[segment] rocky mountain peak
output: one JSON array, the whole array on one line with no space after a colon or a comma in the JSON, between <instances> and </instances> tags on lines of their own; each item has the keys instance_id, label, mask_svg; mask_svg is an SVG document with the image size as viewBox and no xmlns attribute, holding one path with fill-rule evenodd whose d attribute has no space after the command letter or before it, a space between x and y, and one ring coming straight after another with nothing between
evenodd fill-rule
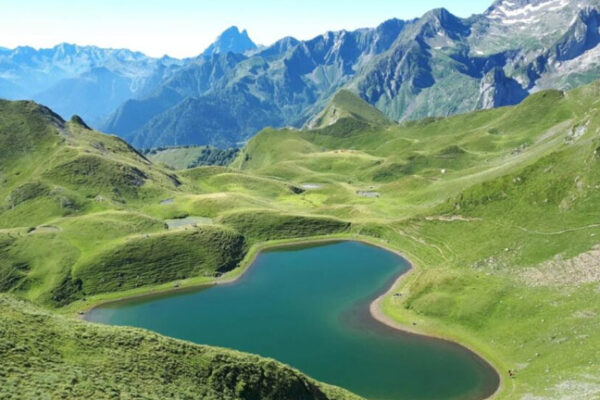
<instances>
[{"instance_id":1,"label":"rocky mountain peak","mask_svg":"<svg viewBox=\"0 0 600 400\"><path fill-rule=\"evenodd\" d=\"M439 8L430 11L423 16L421 23L423 27L422 30L427 36L443 33L454 39L456 39L461 36L465 36L469 34L470 30L469 26L460 18L454 15L444 8Z\"/></svg>"},{"instance_id":2,"label":"rocky mountain peak","mask_svg":"<svg viewBox=\"0 0 600 400\"><path fill-rule=\"evenodd\" d=\"M592 49L600 43L600 14L597 9L589 8L585 8L579 12L577 17L567 32L555 46L555 56L557 60L562 61L569 60L579 56L588 50Z\"/></svg>"},{"instance_id":3,"label":"rocky mountain peak","mask_svg":"<svg viewBox=\"0 0 600 400\"><path fill-rule=\"evenodd\" d=\"M496 67L488 72L483 78L480 84L480 95L478 101L477 108L482 109L489 109L502 106L518 104L527 96L526 90L521 87L519 83L515 80L506 76L502 68Z\"/></svg>"},{"instance_id":4,"label":"rocky mountain peak","mask_svg":"<svg viewBox=\"0 0 600 400\"><path fill-rule=\"evenodd\" d=\"M225 53L229 52L236 53L243 53L249 50L257 49L257 45L251 40L246 30L240 31L237 26L232 26L219 35L215 42L208 47L202 54L204 56L210 56L217 53Z\"/></svg>"}]
</instances>

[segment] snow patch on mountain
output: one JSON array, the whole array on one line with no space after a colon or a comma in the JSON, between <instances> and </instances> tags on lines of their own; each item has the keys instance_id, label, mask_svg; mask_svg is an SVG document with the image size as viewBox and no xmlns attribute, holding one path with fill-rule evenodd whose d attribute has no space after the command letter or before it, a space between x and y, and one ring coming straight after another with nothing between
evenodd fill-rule
<instances>
[{"instance_id":1,"label":"snow patch on mountain","mask_svg":"<svg viewBox=\"0 0 600 400\"><path fill-rule=\"evenodd\" d=\"M524 5L511 1L507 0L489 9L487 13L488 18L507 25L522 24L530 24L536 22L545 14L549 12L555 12L563 9L571 4L569 0L548 0L535 3L531 3Z\"/></svg>"}]
</instances>

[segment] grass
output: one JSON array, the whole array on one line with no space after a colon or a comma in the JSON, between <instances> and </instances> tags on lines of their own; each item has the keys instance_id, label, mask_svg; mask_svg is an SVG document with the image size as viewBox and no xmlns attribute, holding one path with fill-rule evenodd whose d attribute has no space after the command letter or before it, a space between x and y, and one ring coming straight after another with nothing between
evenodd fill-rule
<instances>
[{"instance_id":1,"label":"grass","mask_svg":"<svg viewBox=\"0 0 600 400\"><path fill-rule=\"evenodd\" d=\"M186 146L182 147L170 147L144 150L144 153L153 163L165 165L170 168L177 170L196 167L206 165L219 165L223 166L229 164L238 153L238 149L232 148L223 150L210 146Z\"/></svg>"},{"instance_id":2,"label":"grass","mask_svg":"<svg viewBox=\"0 0 600 400\"><path fill-rule=\"evenodd\" d=\"M598 131L597 104L598 83L566 94L554 91L539 93L517 106L360 132L349 137L331 136L321 131L265 131L253 139L234 164L243 169L299 182L309 179L314 182L336 182L319 190L320 200L309 205L313 212L348 216L355 231L387 241L389 246L406 254L418 270L396 287L405 296L385 298L384 312L411 327L414 321L422 332L450 337L473 347L497 365L500 371L517 370L516 379L507 379L497 398L562 397L577 393L582 398L598 395L597 381L591 378L599 373L597 353L593 351L598 342L598 281L588 281L583 266L568 285L556 285L551 278L531 280L526 272L558 256L569 259L598 245ZM366 199L355 196L355 191L365 189L379 191L381 198ZM285 151L287 144L294 143L295 147ZM581 136L573 135L581 126Z\"/></svg>"},{"instance_id":3,"label":"grass","mask_svg":"<svg viewBox=\"0 0 600 400\"><path fill-rule=\"evenodd\" d=\"M294 238L332 234L348 231L350 227L350 223L331 218L317 216L297 215L285 214L262 210L249 210L245 211L239 211L226 214L221 218L220 222L235 229L243 234L244 236L256 241L263 241Z\"/></svg>"},{"instance_id":4,"label":"grass","mask_svg":"<svg viewBox=\"0 0 600 400\"><path fill-rule=\"evenodd\" d=\"M386 125L391 122L377 108L373 107L353 93L344 89L336 93L328 105L309 125L314 128L322 128L331 126L343 119L344 119L341 125L347 128L349 121L358 121L366 124L381 125ZM340 134L343 130L336 130Z\"/></svg>"},{"instance_id":5,"label":"grass","mask_svg":"<svg viewBox=\"0 0 600 400\"><path fill-rule=\"evenodd\" d=\"M72 279L75 285L81 285L81 296L129 289L146 285L163 283L196 276L214 276L218 273L226 272L236 267L244 256L246 249L245 239L236 232L214 226L197 227L153 234L147 234L131 237L103 251L93 253L73 267Z\"/></svg>"},{"instance_id":6,"label":"grass","mask_svg":"<svg viewBox=\"0 0 600 400\"><path fill-rule=\"evenodd\" d=\"M598 395L600 319L597 263L575 264L566 283L553 278L553 265L592 251L600 237L600 144L599 83L568 92L547 91L531 96L519 106L401 124L375 123L370 111L349 100L332 106L345 116L303 131L265 129L248 143L229 167L201 167L176 172L150 162L116 138L89 131L74 122L60 124L45 109L36 109L31 103L2 103L0 119L2 138L0 199L6 199L0 214L0 286L2 290L67 315L101 301L172 288L175 281L183 286L213 282L213 273L232 269L224 278L238 275L260 245L296 238L363 237L404 253L416 267L382 302L383 312L393 319L424 332L459 341L481 353L501 371L516 370L514 380L505 376L498 399L575 397L584 398ZM169 231L164 225L167 218L212 217L212 225ZM104 174L84 173L91 159ZM380 197L363 197L363 192L376 192Z\"/></svg>"}]
</instances>

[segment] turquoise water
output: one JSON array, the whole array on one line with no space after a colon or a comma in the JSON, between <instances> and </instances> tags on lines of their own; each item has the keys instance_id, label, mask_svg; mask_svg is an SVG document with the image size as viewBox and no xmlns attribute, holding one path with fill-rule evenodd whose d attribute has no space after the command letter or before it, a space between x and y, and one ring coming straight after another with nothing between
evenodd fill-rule
<instances>
[{"instance_id":1,"label":"turquoise water","mask_svg":"<svg viewBox=\"0 0 600 400\"><path fill-rule=\"evenodd\" d=\"M181 292L139 300L109 304L93 310L86 315L86 319L109 324L142 327L170 336L199 343L231 348L273 358L290 365L319 380L343 387L370 399L481 399L491 394L498 386L498 377L490 366L472 353L457 345L444 341L399 332L376 321L369 314L368 307L371 301L386 290L398 276L409 268L408 263L396 254L362 243L349 241L318 245L288 247L261 253L245 274L236 282L185 293Z\"/></svg>"}]
</instances>

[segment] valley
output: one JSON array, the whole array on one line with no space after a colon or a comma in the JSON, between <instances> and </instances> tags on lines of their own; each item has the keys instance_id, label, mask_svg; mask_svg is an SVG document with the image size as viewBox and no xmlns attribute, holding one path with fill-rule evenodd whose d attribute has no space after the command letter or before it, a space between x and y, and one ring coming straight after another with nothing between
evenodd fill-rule
<instances>
[{"instance_id":1,"label":"valley","mask_svg":"<svg viewBox=\"0 0 600 400\"><path fill-rule=\"evenodd\" d=\"M279 35L263 45L235 22L262 21L256 37L278 29L291 30L294 5L271 7L238 3L235 16L220 3L166 7L95 3L99 15L73 6L56 21L79 15L71 29L91 35L102 11L114 25L102 26L100 40L121 36L154 49L180 49L193 56L151 56L128 49L64 43L47 47L0 48L0 399L397 400L401 399L600 400L600 3L596 0L496 0L485 11L462 17L438 7L416 18L393 18L369 28L340 29L300 38ZM52 22L57 9L28 8L22 24L10 25L25 38ZM187 34L213 25L226 30L214 40ZM362 9L358 4L335 10L339 17ZM66 24L46 32L59 34ZM112 16L119 9L124 20Z\"/></svg>"},{"instance_id":2,"label":"valley","mask_svg":"<svg viewBox=\"0 0 600 400\"><path fill-rule=\"evenodd\" d=\"M536 94L517 106L398 125L384 120L369 105L347 94L337 95L327 109L340 118L325 118L310 131L265 129L240 152L230 167L211 166L175 171L155 165L119 139L89 130L78 118L65 122L46 108L27 102L2 102L1 113L3 138L2 197L7 199L2 212L2 290L64 316L67 320L101 302L163 290L177 290L236 277L261 248L288 240L323 238L364 239L401 252L415 267L380 303L383 314L410 330L454 340L475 350L499 369L503 380L496 398L552 397L562 389L594 397L598 362L597 282L583 269L574 269L567 282L534 274L554 259L570 260L594 248L599 233L597 203L598 123L596 110L599 87L596 83L569 92L547 91ZM164 221L191 217L208 219L167 230ZM35 307L4 297L10 307ZM364 190L379 196L360 196ZM514 370L513 379L503 373Z\"/></svg>"}]
</instances>

